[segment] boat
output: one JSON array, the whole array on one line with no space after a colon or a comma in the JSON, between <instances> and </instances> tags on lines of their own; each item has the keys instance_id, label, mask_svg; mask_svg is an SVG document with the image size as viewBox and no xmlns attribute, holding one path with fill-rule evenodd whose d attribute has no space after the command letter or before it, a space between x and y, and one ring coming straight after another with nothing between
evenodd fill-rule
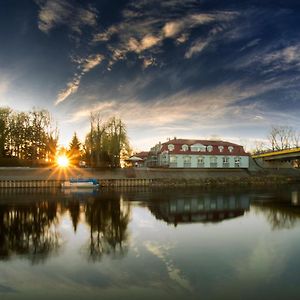
<instances>
[{"instance_id":1,"label":"boat","mask_svg":"<svg viewBox=\"0 0 300 300\"><path fill-rule=\"evenodd\" d=\"M65 188L99 188L100 184L99 180L94 178L70 178L70 179L62 183L62 187Z\"/></svg>"}]
</instances>

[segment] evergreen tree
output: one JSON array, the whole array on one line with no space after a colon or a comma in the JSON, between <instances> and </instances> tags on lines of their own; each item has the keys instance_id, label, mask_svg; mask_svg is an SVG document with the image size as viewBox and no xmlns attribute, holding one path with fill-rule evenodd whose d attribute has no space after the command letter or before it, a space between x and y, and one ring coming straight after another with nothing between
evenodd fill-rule
<instances>
[{"instance_id":1,"label":"evergreen tree","mask_svg":"<svg viewBox=\"0 0 300 300\"><path fill-rule=\"evenodd\" d=\"M78 165L82 155L81 150L81 144L77 136L76 132L75 132L70 143L69 148L68 155L72 165Z\"/></svg>"}]
</instances>

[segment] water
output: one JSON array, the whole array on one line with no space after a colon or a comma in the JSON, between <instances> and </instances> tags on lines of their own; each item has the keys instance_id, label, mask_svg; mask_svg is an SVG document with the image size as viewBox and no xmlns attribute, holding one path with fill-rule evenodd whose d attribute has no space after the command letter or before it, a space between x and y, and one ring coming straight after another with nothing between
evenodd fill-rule
<instances>
[{"instance_id":1,"label":"water","mask_svg":"<svg viewBox=\"0 0 300 300\"><path fill-rule=\"evenodd\" d=\"M300 186L285 186L277 189L253 190L203 191L194 189L160 190L138 189L118 191L88 191L77 193L58 191L47 192L41 191L30 192L2 190L0 194L0 299L190 299L298 299L300 294Z\"/></svg>"}]
</instances>

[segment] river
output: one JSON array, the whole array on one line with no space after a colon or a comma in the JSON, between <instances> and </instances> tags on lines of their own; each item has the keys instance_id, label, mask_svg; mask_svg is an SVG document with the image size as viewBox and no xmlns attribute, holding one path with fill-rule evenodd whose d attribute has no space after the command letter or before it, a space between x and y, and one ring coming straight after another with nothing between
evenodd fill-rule
<instances>
[{"instance_id":1,"label":"river","mask_svg":"<svg viewBox=\"0 0 300 300\"><path fill-rule=\"evenodd\" d=\"M300 186L291 185L272 188L234 190L166 189L152 189L148 188L92 191L22 190L0 190L0 299L277 299L298 299L300 294Z\"/></svg>"}]
</instances>

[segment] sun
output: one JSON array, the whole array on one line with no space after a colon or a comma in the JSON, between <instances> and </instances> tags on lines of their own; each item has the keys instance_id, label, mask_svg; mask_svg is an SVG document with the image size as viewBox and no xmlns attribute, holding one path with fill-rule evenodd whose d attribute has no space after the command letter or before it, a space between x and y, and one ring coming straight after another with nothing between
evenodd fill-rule
<instances>
[{"instance_id":1,"label":"sun","mask_svg":"<svg viewBox=\"0 0 300 300\"><path fill-rule=\"evenodd\" d=\"M63 167L64 168L69 166L69 161L68 157L64 155L59 155L61 156L58 156L56 160L59 167Z\"/></svg>"}]
</instances>

